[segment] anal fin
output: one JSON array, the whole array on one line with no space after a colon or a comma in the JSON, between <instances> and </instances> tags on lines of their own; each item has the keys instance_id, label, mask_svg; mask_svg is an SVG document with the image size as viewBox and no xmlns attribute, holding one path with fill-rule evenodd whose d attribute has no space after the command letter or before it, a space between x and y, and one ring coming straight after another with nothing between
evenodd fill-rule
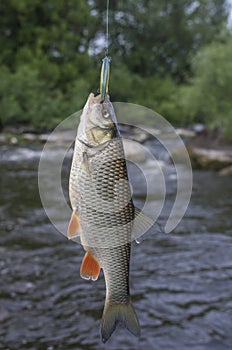
<instances>
[{"instance_id":1,"label":"anal fin","mask_svg":"<svg viewBox=\"0 0 232 350\"><path fill-rule=\"evenodd\" d=\"M97 280L100 272L100 266L98 261L90 252L86 252L86 253L83 259L80 271L80 274L82 278L95 281Z\"/></svg>"},{"instance_id":2,"label":"anal fin","mask_svg":"<svg viewBox=\"0 0 232 350\"><path fill-rule=\"evenodd\" d=\"M78 210L73 210L71 218L69 223L67 235L69 239L71 239L80 235L81 228L79 214L77 211Z\"/></svg>"}]
</instances>

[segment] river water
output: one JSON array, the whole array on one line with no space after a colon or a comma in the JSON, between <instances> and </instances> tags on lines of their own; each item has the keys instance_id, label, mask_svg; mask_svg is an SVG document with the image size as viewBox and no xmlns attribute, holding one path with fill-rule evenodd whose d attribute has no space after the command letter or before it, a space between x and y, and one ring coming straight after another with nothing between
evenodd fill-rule
<instances>
[{"instance_id":1,"label":"river water","mask_svg":"<svg viewBox=\"0 0 232 350\"><path fill-rule=\"evenodd\" d=\"M45 214L40 201L37 182L38 165L41 149L5 146L1 146L0 153L1 182L0 215L0 349L60 350L97 349L122 350L138 349L171 350L232 350L232 344L232 198L232 182L230 177L221 177L215 173L203 171L195 171L191 203L184 218L175 230L171 234L157 233L151 234L139 245L132 243L131 274L131 291L133 302L141 324L141 337L137 339L124 329L119 327L105 345L100 342L99 330L105 295L104 279L102 274L96 283L82 280L79 275L79 268L84 254L81 246L70 241L56 231ZM135 180L133 186L138 206L142 196L139 181ZM174 195L171 175L168 187L167 205ZM70 158L64 166L64 175L67 183L70 164ZM161 212L160 221L165 220L165 210Z\"/></svg>"}]
</instances>

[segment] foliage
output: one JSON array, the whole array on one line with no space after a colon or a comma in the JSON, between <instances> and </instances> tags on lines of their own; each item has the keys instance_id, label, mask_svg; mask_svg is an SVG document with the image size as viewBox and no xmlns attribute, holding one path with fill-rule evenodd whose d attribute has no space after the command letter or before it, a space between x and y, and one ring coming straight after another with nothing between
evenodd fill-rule
<instances>
[{"instance_id":1,"label":"foliage","mask_svg":"<svg viewBox=\"0 0 232 350\"><path fill-rule=\"evenodd\" d=\"M128 68L122 64L121 65L113 66L111 74L110 89L113 101L120 101L133 103L148 107L149 108L164 116L176 125L185 123L184 117L181 120L180 110L181 106L176 98L176 92L178 87L171 77L167 75L161 78L159 75L155 74L149 77L142 77L138 74L130 72ZM125 91L127 92L125 96Z\"/></svg>"},{"instance_id":2,"label":"foliage","mask_svg":"<svg viewBox=\"0 0 232 350\"><path fill-rule=\"evenodd\" d=\"M1 48L0 63L0 124L4 125L21 123L34 126L35 130L54 127L58 122L82 107L90 91L96 92L99 86L99 76L101 60L104 54L105 16L106 1L96 0L65 0L10 0L0 2L0 44ZM213 121L218 109L222 112L229 109L228 98L220 98L220 108L217 103L216 96L219 98L220 93L212 90L211 95L215 97L210 110L207 104L207 99L202 98L201 89L205 89L205 83L199 82L202 71L208 67L208 62L201 67L194 62L192 70L192 56L200 52L195 61L203 62L199 56L203 55L210 56L203 48L214 41L227 17L226 0L126 0L110 0L110 54L112 58L112 72L110 82L110 92L114 101L125 101L141 104L153 109L167 118L173 123L183 125L194 119L209 121L209 112ZM193 74L197 75L191 82L191 86L185 85ZM194 94L195 106L189 106ZM198 89L193 88L198 84Z\"/></svg>"},{"instance_id":3,"label":"foliage","mask_svg":"<svg viewBox=\"0 0 232 350\"><path fill-rule=\"evenodd\" d=\"M222 23L226 21L228 15L225 0L201 0L197 1L189 0L141 0L137 1L133 0L119 0L115 1L111 1L110 22L110 50L112 54L125 64L130 70L142 76L148 76L155 73L162 76L168 74L172 76L177 82L181 82L185 81L191 71L190 60L199 48L211 42L215 35L220 31ZM96 13L102 21L101 13L105 11L105 1L97 0L94 1ZM96 50L98 50L98 41L96 41ZM104 29L99 22L99 28Z\"/></svg>"},{"instance_id":4,"label":"foliage","mask_svg":"<svg viewBox=\"0 0 232 350\"><path fill-rule=\"evenodd\" d=\"M48 84L46 81L41 79L37 70L26 64L24 65L20 65L19 69L14 73L11 73L4 65L0 70L0 96L2 96L1 101L1 117L3 125L10 124L16 125L19 124L26 124L34 126L38 131L43 129L52 127L62 120L62 119L75 111L82 108L84 101L89 90L89 85L83 80L77 80L71 85L66 93L64 93L59 89L55 88L52 83Z\"/></svg>"},{"instance_id":5,"label":"foliage","mask_svg":"<svg viewBox=\"0 0 232 350\"><path fill-rule=\"evenodd\" d=\"M220 128L224 130L224 135L228 138L232 139L232 101L231 97L232 75L232 63L231 59L232 55L232 34L227 32L218 38L218 40L199 51L193 61L193 67L194 75L189 86L184 89L184 94L185 98L183 102L183 109L188 116L193 120L205 123L212 127Z\"/></svg>"}]
</instances>

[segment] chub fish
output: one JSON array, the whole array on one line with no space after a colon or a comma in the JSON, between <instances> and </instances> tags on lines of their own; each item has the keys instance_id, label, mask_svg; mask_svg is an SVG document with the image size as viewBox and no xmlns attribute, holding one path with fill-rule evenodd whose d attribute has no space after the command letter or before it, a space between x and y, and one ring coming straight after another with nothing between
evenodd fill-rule
<instances>
[{"instance_id":1,"label":"chub fish","mask_svg":"<svg viewBox=\"0 0 232 350\"><path fill-rule=\"evenodd\" d=\"M133 238L133 231L145 230L151 226L151 219L147 218L140 210L134 207L131 195L123 146L114 110L107 93L103 104L100 95L95 96L91 92L82 113L76 137L69 182L69 193L71 205L73 210L68 229L68 236L71 240L78 237L86 252L82 262L80 273L83 278L94 280L98 278L101 267L103 271L106 284L106 297L101 326L101 336L104 343L108 340L119 322L123 324L134 336L139 336L140 328L138 320L131 301L129 283L129 273L131 242Z\"/></svg>"}]
</instances>

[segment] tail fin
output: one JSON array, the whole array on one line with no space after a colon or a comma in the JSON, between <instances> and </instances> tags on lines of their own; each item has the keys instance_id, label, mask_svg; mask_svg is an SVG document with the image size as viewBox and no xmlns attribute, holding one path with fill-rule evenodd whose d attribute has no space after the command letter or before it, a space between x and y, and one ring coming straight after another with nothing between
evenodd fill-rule
<instances>
[{"instance_id":1,"label":"tail fin","mask_svg":"<svg viewBox=\"0 0 232 350\"><path fill-rule=\"evenodd\" d=\"M111 304L106 302L103 314L101 328L101 337L104 344L108 340L115 329L118 323L123 324L130 332L136 336L140 336L140 328L138 320L135 312L131 302L119 304Z\"/></svg>"}]
</instances>

